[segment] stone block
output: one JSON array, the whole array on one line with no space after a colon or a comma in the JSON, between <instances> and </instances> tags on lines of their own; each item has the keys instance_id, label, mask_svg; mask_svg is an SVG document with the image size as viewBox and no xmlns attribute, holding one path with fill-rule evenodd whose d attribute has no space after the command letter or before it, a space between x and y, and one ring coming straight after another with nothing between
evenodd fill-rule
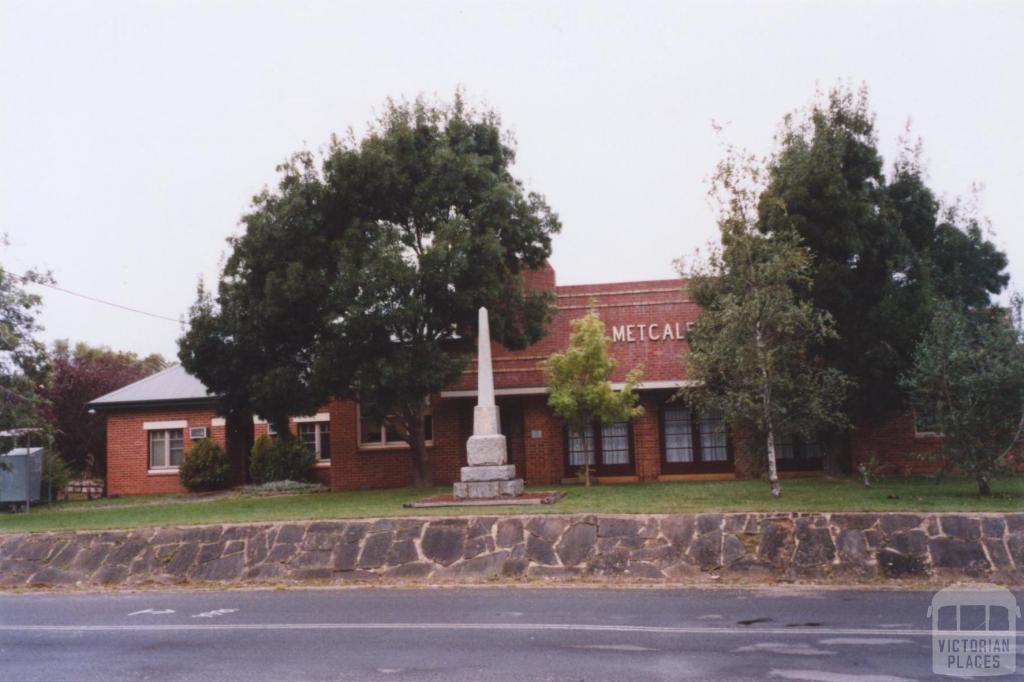
<instances>
[{"instance_id":1,"label":"stone block","mask_svg":"<svg viewBox=\"0 0 1024 682\"><path fill-rule=\"evenodd\" d=\"M926 561L922 557L906 556L885 548L877 553L877 563L885 577L898 579L902 578L921 577L928 575L928 569Z\"/></svg>"},{"instance_id":2,"label":"stone block","mask_svg":"<svg viewBox=\"0 0 1024 682\"><path fill-rule=\"evenodd\" d=\"M506 496L518 496L522 494L524 488L523 479L514 479L499 481L482 481L456 482L453 487L453 494L458 499L488 498Z\"/></svg>"},{"instance_id":3,"label":"stone block","mask_svg":"<svg viewBox=\"0 0 1024 682\"><path fill-rule=\"evenodd\" d=\"M473 419L474 425L473 434L488 435L500 434L500 414L496 405L475 405Z\"/></svg>"},{"instance_id":4,"label":"stone block","mask_svg":"<svg viewBox=\"0 0 1024 682\"><path fill-rule=\"evenodd\" d=\"M511 547L523 541L523 528L522 521L518 519L502 519L498 521L496 533L496 542L499 547Z\"/></svg>"},{"instance_id":5,"label":"stone block","mask_svg":"<svg viewBox=\"0 0 1024 682\"><path fill-rule=\"evenodd\" d=\"M689 553L690 557L699 565L702 570L710 570L721 566L723 534L718 529L707 534L700 536L693 544Z\"/></svg>"},{"instance_id":6,"label":"stone block","mask_svg":"<svg viewBox=\"0 0 1024 682\"><path fill-rule=\"evenodd\" d=\"M469 466L461 468L461 482L486 481L506 481L515 478L515 465L502 465L500 466Z\"/></svg>"},{"instance_id":7,"label":"stone block","mask_svg":"<svg viewBox=\"0 0 1024 682\"><path fill-rule=\"evenodd\" d=\"M467 440L467 461L470 466L499 466L507 463L507 445L505 436L500 434L474 435Z\"/></svg>"},{"instance_id":8,"label":"stone block","mask_svg":"<svg viewBox=\"0 0 1024 682\"><path fill-rule=\"evenodd\" d=\"M575 524L564 532L556 548L557 553L563 565L575 565L581 563L587 559L595 549L597 528L593 525L587 524Z\"/></svg>"},{"instance_id":9,"label":"stone block","mask_svg":"<svg viewBox=\"0 0 1024 682\"><path fill-rule=\"evenodd\" d=\"M952 569L964 574L975 577L984 575L991 570L991 566L979 542L965 542L951 538L935 538L928 543L934 568Z\"/></svg>"},{"instance_id":10,"label":"stone block","mask_svg":"<svg viewBox=\"0 0 1024 682\"><path fill-rule=\"evenodd\" d=\"M960 515L947 515L941 517L940 522L941 528L944 534L951 537L966 541L973 541L978 540L981 536L981 529L979 519Z\"/></svg>"},{"instance_id":11,"label":"stone block","mask_svg":"<svg viewBox=\"0 0 1024 682\"><path fill-rule=\"evenodd\" d=\"M794 562L799 566L816 566L831 563L835 556L835 548L828 529L810 527L797 530L797 545Z\"/></svg>"},{"instance_id":12,"label":"stone block","mask_svg":"<svg viewBox=\"0 0 1024 682\"><path fill-rule=\"evenodd\" d=\"M424 557L444 566L448 566L462 558L464 550L464 539L465 533L463 529L458 527L430 525L425 531L421 543L421 550Z\"/></svg>"}]
</instances>

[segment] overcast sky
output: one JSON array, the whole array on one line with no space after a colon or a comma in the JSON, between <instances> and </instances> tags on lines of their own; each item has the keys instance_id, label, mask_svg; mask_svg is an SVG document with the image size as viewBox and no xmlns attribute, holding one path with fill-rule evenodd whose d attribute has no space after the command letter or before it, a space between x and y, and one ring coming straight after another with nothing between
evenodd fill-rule
<instances>
[{"instance_id":1,"label":"overcast sky","mask_svg":"<svg viewBox=\"0 0 1024 682\"><path fill-rule=\"evenodd\" d=\"M565 229L555 240L553 261L560 284L670 277L673 261L716 237L704 182L723 153L711 122L724 123L724 140L758 152L768 151L781 117L837 82L867 83L887 161L908 118L924 143L932 186L949 200L983 183L982 210L991 219L995 241L1009 253L1014 284L1024 283L1022 86L1024 77L1024 3L965 2L527 2L57 2L0 0L0 227L13 244L0 252L0 263L16 272L32 266L51 270L61 287L177 320L193 301L199 276L214 282L226 245L252 195L275 180L274 166L294 151L322 146L332 133L363 125L389 96L449 95L461 84L471 99L497 109L518 141L517 175L559 212ZM44 335L174 356L180 325L42 289Z\"/></svg>"}]
</instances>

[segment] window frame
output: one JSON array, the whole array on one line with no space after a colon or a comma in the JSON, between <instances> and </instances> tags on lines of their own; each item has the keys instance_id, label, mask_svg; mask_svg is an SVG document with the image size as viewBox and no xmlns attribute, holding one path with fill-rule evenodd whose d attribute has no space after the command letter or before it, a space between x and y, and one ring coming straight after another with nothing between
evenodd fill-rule
<instances>
[{"instance_id":1,"label":"window frame","mask_svg":"<svg viewBox=\"0 0 1024 682\"><path fill-rule=\"evenodd\" d=\"M664 400L660 405L658 410L661 470L665 474L729 473L735 472L732 433L725 427L725 437L726 459L704 461L704 450L701 426L701 413L687 404ZM666 410L674 407L681 407L690 411L690 435L693 458L692 462L668 462L666 431Z\"/></svg>"},{"instance_id":2,"label":"window frame","mask_svg":"<svg viewBox=\"0 0 1024 682\"><path fill-rule=\"evenodd\" d=\"M913 410L910 415L913 423L914 434L915 438L942 438L944 434L943 434L939 425L936 421L933 425L937 430L920 429L919 424L920 414L917 410Z\"/></svg>"},{"instance_id":3,"label":"window frame","mask_svg":"<svg viewBox=\"0 0 1024 682\"><path fill-rule=\"evenodd\" d=\"M810 441L802 434L795 432L789 435L792 441L793 457L789 458L782 458L776 457L776 464L779 471L815 471L824 469L824 456L820 436L816 436L815 441ZM805 449L810 442L817 444L819 455L815 457L807 457Z\"/></svg>"},{"instance_id":4,"label":"window frame","mask_svg":"<svg viewBox=\"0 0 1024 682\"><path fill-rule=\"evenodd\" d=\"M185 448L185 428L166 428L164 429L147 429L147 471L152 472L163 473L179 471L180 461L184 456ZM162 458L164 463L154 465L154 438L155 434L161 434L163 447ZM178 464L171 464L172 440L181 440L181 453ZM171 436L176 432L180 435L177 439Z\"/></svg>"},{"instance_id":5,"label":"window frame","mask_svg":"<svg viewBox=\"0 0 1024 682\"><path fill-rule=\"evenodd\" d=\"M363 435L361 406L357 401L356 408L356 424L357 446L359 450L365 450L369 451L380 450L409 449L409 444L403 440L387 440L387 419L381 420L379 427L381 438L380 442L363 442ZM424 429L429 418L431 438L425 438L425 447L432 447L434 443L434 432L435 424L433 418L432 409L428 400L424 416Z\"/></svg>"},{"instance_id":6,"label":"window frame","mask_svg":"<svg viewBox=\"0 0 1024 682\"><path fill-rule=\"evenodd\" d=\"M315 462L317 466L328 466L331 462L330 419L312 421L304 421L296 422L296 435L299 441L308 445L303 439L303 430L313 426L314 432L314 441L313 448L316 460ZM326 457L324 451L324 441L325 435L327 440Z\"/></svg>"},{"instance_id":7,"label":"window frame","mask_svg":"<svg viewBox=\"0 0 1024 682\"><path fill-rule=\"evenodd\" d=\"M634 428L633 419L623 420L627 427L627 448L628 462L620 464L606 464L603 460L603 424L599 421L592 422L589 429L594 447L591 453L594 462L592 471L597 476L635 476L636 467ZM570 463L570 428L566 424L563 428L563 462L564 470L567 476L572 476L584 465L575 465Z\"/></svg>"}]
</instances>

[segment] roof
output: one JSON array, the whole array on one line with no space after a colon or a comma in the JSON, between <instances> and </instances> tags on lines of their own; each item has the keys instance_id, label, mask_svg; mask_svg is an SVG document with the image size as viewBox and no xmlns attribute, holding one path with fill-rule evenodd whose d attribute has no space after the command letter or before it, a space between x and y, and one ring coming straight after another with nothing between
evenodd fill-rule
<instances>
[{"instance_id":1,"label":"roof","mask_svg":"<svg viewBox=\"0 0 1024 682\"><path fill-rule=\"evenodd\" d=\"M29 448L23 447L12 449L4 453L0 453L0 456L4 457L17 456L33 455L43 450L42 446Z\"/></svg>"},{"instance_id":2,"label":"roof","mask_svg":"<svg viewBox=\"0 0 1024 682\"><path fill-rule=\"evenodd\" d=\"M106 407L123 406L141 403L166 402L208 402L214 399L200 380L190 374L180 365L175 365L95 399L89 403L90 406L102 408Z\"/></svg>"}]
</instances>

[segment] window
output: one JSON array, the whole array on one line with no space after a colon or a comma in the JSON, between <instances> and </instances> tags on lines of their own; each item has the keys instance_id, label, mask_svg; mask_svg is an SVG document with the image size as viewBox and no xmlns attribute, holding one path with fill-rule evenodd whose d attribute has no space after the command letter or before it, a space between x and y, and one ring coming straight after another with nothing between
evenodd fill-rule
<instances>
[{"instance_id":1,"label":"window","mask_svg":"<svg viewBox=\"0 0 1024 682\"><path fill-rule=\"evenodd\" d=\"M197 440L204 439L208 437L208 427L203 426L201 427L190 427L189 432L189 438L192 440Z\"/></svg>"},{"instance_id":2,"label":"window","mask_svg":"<svg viewBox=\"0 0 1024 682\"><path fill-rule=\"evenodd\" d=\"M177 468L180 464L184 445L182 429L170 429L166 430L149 430L149 469L158 469Z\"/></svg>"},{"instance_id":3,"label":"window","mask_svg":"<svg viewBox=\"0 0 1024 682\"><path fill-rule=\"evenodd\" d=\"M665 451L666 462L694 462L694 450L692 420L692 414L689 409L679 406L669 406L664 409Z\"/></svg>"},{"instance_id":4,"label":"window","mask_svg":"<svg viewBox=\"0 0 1024 682\"><path fill-rule=\"evenodd\" d=\"M662 407L661 415L663 462L662 470L666 473L676 473L728 471L731 465L728 436L724 421L718 413L700 413L683 404L671 403Z\"/></svg>"},{"instance_id":5,"label":"window","mask_svg":"<svg viewBox=\"0 0 1024 682\"><path fill-rule=\"evenodd\" d=\"M915 435L924 435L929 436L941 434L941 427L935 414L924 412L920 412L914 411L914 421Z\"/></svg>"},{"instance_id":6,"label":"window","mask_svg":"<svg viewBox=\"0 0 1024 682\"><path fill-rule=\"evenodd\" d=\"M625 465L629 463L629 449L628 422L616 422L603 425L601 429L601 449L603 463L607 465Z\"/></svg>"},{"instance_id":7,"label":"window","mask_svg":"<svg viewBox=\"0 0 1024 682\"><path fill-rule=\"evenodd\" d=\"M329 422L302 422L298 424L298 433L300 441L313 450L316 455L318 461L330 461L330 445Z\"/></svg>"},{"instance_id":8,"label":"window","mask_svg":"<svg viewBox=\"0 0 1024 682\"><path fill-rule=\"evenodd\" d=\"M407 444L393 420L389 419L380 420L367 415L363 415L360 409L359 430L359 446L364 447L405 447ZM423 418L424 439L427 445L432 445L433 437L433 427L432 414L426 413Z\"/></svg>"},{"instance_id":9,"label":"window","mask_svg":"<svg viewBox=\"0 0 1024 682\"><path fill-rule=\"evenodd\" d=\"M601 472L612 474L632 473L632 461L629 422L624 421L605 424L596 423L583 434L566 429L567 443L566 462L569 470L584 466L584 442L589 456L589 463Z\"/></svg>"},{"instance_id":10,"label":"window","mask_svg":"<svg viewBox=\"0 0 1024 682\"><path fill-rule=\"evenodd\" d=\"M787 460L796 458L796 442L794 434L785 434L776 436L775 445L776 458L779 460Z\"/></svg>"},{"instance_id":11,"label":"window","mask_svg":"<svg viewBox=\"0 0 1024 682\"><path fill-rule=\"evenodd\" d=\"M797 433L776 434L775 445L777 464L781 470L786 471L816 470L822 468L823 464L822 449L817 437L813 435L809 436Z\"/></svg>"},{"instance_id":12,"label":"window","mask_svg":"<svg viewBox=\"0 0 1024 682\"><path fill-rule=\"evenodd\" d=\"M701 452L703 461L726 462L728 458L727 436L724 422L718 413L703 413L700 420Z\"/></svg>"},{"instance_id":13,"label":"window","mask_svg":"<svg viewBox=\"0 0 1024 682\"><path fill-rule=\"evenodd\" d=\"M569 463L570 467L576 467L583 466L585 461L584 456L585 452L589 453L589 464L593 465L595 456L595 445L592 432L581 434L578 432L570 431L569 436ZM584 449L584 441L586 444L586 449Z\"/></svg>"}]
</instances>

